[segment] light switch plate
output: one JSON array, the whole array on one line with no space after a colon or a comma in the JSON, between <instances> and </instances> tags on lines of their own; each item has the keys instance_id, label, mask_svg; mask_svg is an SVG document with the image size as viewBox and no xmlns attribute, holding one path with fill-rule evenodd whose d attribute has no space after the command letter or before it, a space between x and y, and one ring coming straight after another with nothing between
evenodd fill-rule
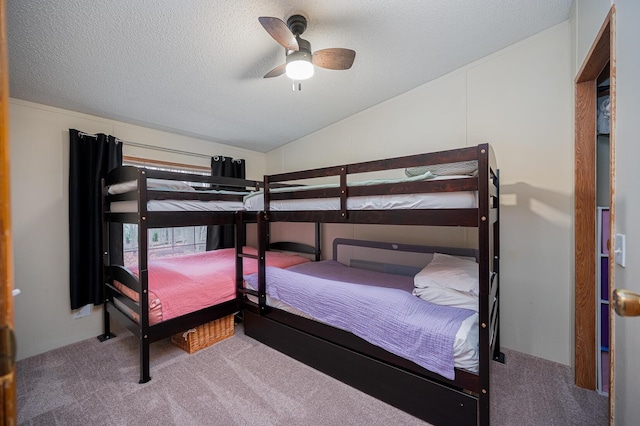
<instances>
[{"instance_id":1,"label":"light switch plate","mask_svg":"<svg viewBox=\"0 0 640 426\"><path fill-rule=\"evenodd\" d=\"M625 267L626 247L625 234L615 234L615 245L614 247L615 261L619 266Z\"/></svg>"}]
</instances>

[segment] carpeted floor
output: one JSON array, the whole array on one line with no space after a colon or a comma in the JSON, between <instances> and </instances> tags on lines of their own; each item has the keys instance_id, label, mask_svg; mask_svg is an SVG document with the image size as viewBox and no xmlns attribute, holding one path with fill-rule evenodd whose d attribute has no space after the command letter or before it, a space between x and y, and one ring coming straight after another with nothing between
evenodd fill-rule
<instances>
[{"instance_id":1,"label":"carpeted floor","mask_svg":"<svg viewBox=\"0 0 640 426\"><path fill-rule=\"evenodd\" d=\"M357 425L425 425L425 423L302 364L244 335L241 326L236 325L236 335L190 356L166 340L151 345L151 382L138 385L138 341L127 331L122 330L115 339L103 343L90 339L20 361L17 366L18 423L26 425ZM507 365L495 364L492 380L492 425L607 425L607 399L594 392L574 388L568 367L505 349Z\"/></svg>"},{"instance_id":2,"label":"carpeted floor","mask_svg":"<svg viewBox=\"0 0 640 426\"><path fill-rule=\"evenodd\" d=\"M498 425L541 426L567 426L608 425L608 398L595 392L576 387L571 369L567 366L504 348L507 360L506 364L494 363L491 381L492 400L491 411L492 424Z\"/></svg>"}]
</instances>

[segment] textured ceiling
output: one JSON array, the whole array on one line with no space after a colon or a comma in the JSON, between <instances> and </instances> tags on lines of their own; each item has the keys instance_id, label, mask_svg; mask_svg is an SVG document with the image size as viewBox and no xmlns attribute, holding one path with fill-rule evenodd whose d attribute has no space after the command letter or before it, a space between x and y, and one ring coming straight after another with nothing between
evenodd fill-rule
<instances>
[{"instance_id":1,"label":"textured ceiling","mask_svg":"<svg viewBox=\"0 0 640 426\"><path fill-rule=\"evenodd\" d=\"M10 92L12 97L264 152L299 138L427 82L482 57L568 19L572 0L323 0L283 1L137 0L7 0L10 77ZM309 25L303 37L311 42L313 51L334 46L354 49L357 53L353 67L346 71L317 69L314 77L302 84L302 91L292 92L291 81L284 76L263 80L262 75L284 61L284 50L260 27L258 16L273 16L285 20L296 11L308 17Z\"/></svg>"}]
</instances>

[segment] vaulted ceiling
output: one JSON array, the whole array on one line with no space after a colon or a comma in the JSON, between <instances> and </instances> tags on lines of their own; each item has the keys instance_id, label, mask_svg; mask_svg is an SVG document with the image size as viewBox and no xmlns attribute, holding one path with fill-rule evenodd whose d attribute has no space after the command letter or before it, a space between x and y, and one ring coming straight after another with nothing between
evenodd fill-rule
<instances>
[{"instance_id":1,"label":"vaulted ceiling","mask_svg":"<svg viewBox=\"0 0 640 426\"><path fill-rule=\"evenodd\" d=\"M281 1L139 0L7 0L10 77L10 93L12 97L263 152L267 152L430 81L453 70L568 19L572 0L323 0ZM285 50L268 35L257 20L261 16L272 16L285 20L296 12L307 17L309 26L302 37L310 41L313 51L331 47L351 48L357 52L352 69L344 71L317 69L313 78L302 83L302 91L292 91L292 82L285 75L264 80L263 75L285 60Z\"/></svg>"}]
</instances>

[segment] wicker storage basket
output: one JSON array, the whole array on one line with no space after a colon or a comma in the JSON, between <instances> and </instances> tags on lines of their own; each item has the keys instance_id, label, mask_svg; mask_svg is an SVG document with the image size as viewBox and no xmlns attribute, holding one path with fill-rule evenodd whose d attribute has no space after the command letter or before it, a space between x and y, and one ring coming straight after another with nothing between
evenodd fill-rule
<instances>
[{"instance_id":1,"label":"wicker storage basket","mask_svg":"<svg viewBox=\"0 0 640 426\"><path fill-rule=\"evenodd\" d=\"M171 337L171 342L191 354L202 349L231 336L234 334L234 315L228 315L228 316L215 320Z\"/></svg>"}]
</instances>

